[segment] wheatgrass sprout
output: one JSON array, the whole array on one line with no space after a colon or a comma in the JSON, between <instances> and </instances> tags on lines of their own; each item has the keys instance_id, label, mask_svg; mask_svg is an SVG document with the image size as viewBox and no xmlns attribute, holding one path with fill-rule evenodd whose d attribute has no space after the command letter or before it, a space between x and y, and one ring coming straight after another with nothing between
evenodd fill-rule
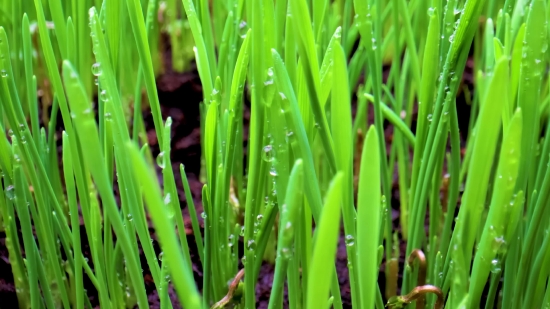
<instances>
[{"instance_id":1,"label":"wheatgrass sprout","mask_svg":"<svg viewBox=\"0 0 550 309\"><path fill-rule=\"evenodd\" d=\"M550 308L550 250L549 226L550 180L550 87L548 41L550 8L546 0L431 1L379 0L165 0L0 0L0 130L0 263L8 262L10 274L0 273L1 282L14 292L1 295L18 303L9 308L184 308L188 309L319 308ZM193 82L196 91L179 97L158 86L171 78ZM271 268L274 276L263 276Z\"/></svg>"}]
</instances>

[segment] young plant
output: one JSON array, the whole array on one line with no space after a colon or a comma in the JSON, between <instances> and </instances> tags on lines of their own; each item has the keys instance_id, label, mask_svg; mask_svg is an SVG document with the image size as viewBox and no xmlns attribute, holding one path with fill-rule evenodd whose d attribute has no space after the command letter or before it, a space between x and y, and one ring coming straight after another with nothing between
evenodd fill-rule
<instances>
[{"instance_id":1,"label":"young plant","mask_svg":"<svg viewBox=\"0 0 550 309\"><path fill-rule=\"evenodd\" d=\"M548 73L548 6L545 0L387 1L359 0L245 0L241 1L171 0L25 0L0 2L0 130L0 222L20 308L149 308L154 289L163 309L175 307L177 301L185 308L257 308L256 290L263 263L275 262L268 308L384 308L384 303L391 308L538 308L550 306L550 241L545 232L549 228L550 176L550 79ZM174 72L197 69L202 86L200 116L201 150L200 175L202 190L196 206L184 165L179 165L182 188L178 187L172 163L183 161L173 155L174 121L162 113L156 79L166 68L163 33L167 32ZM334 265L345 254L347 273ZM144 112L152 114L152 126L147 128ZM151 275L152 285L145 284L144 269ZM194 271L202 275L202 287L196 284ZM341 288L347 276L350 289ZM191 230L184 222L188 212Z\"/></svg>"}]
</instances>

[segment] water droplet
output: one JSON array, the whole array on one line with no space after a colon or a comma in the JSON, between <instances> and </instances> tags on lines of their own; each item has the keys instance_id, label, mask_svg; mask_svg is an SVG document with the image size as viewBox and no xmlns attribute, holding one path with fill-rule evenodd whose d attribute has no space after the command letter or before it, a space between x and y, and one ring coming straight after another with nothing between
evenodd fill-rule
<instances>
[{"instance_id":1,"label":"water droplet","mask_svg":"<svg viewBox=\"0 0 550 309\"><path fill-rule=\"evenodd\" d=\"M109 96L106 91L107 90L102 90L99 97L102 102L106 102L109 101Z\"/></svg>"},{"instance_id":2,"label":"water droplet","mask_svg":"<svg viewBox=\"0 0 550 309\"><path fill-rule=\"evenodd\" d=\"M346 246L350 247L353 246L354 246L355 242L354 244L354 239L353 235L350 234L345 236L345 240Z\"/></svg>"},{"instance_id":3,"label":"water droplet","mask_svg":"<svg viewBox=\"0 0 550 309\"><path fill-rule=\"evenodd\" d=\"M263 215L259 214L256 219L257 219L258 224L261 224L263 220Z\"/></svg>"},{"instance_id":4,"label":"water droplet","mask_svg":"<svg viewBox=\"0 0 550 309\"><path fill-rule=\"evenodd\" d=\"M455 35L453 33L449 38L449 42L452 43L453 43Z\"/></svg>"},{"instance_id":5,"label":"water droplet","mask_svg":"<svg viewBox=\"0 0 550 309\"><path fill-rule=\"evenodd\" d=\"M293 226L291 222L287 222L284 228L284 232L287 233L291 233L293 230Z\"/></svg>"},{"instance_id":6,"label":"water droplet","mask_svg":"<svg viewBox=\"0 0 550 309\"><path fill-rule=\"evenodd\" d=\"M247 245L247 249L250 250L254 250L256 246L256 245L255 241L251 239L251 240L248 241Z\"/></svg>"},{"instance_id":7,"label":"water droplet","mask_svg":"<svg viewBox=\"0 0 550 309\"><path fill-rule=\"evenodd\" d=\"M166 168L165 167L165 163L164 152L160 152L156 159L156 162L158 166L162 169Z\"/></svg>"},{"instance_id":8,"label":"water droplet","mask_svg":"<svg viewBox=\"0 0 550 309\"><path fill-rule=\"evenodd\" d=\"M271 167L269 174L274 177L277 176L277 172L275 168L273 167Z\"/></svg>"},{"instance_id":9,"label":"water droplet","mask_svg":"<svg viewBox=\"0 0 550 309\"><path fill-rule=\"evenodd\" d=\"M288 259L290 259L292 256L292 250L289 248L285 247L281 249L281 253L283 258Z\"/></svg>"},{"instance_id":10,"label":"water droplet","mask_svg":"<svg viewBox=\"0 0 550 309\"><path fill-rule=\"evenodd\" d=\"M497 259L493 259L491 262L491 272L493 273L497 273L501 272L501 264L499 260Z\"/></svg>"},{"instance_id":11,"label":"water droplet","mask_svg":"<svg viewBox=\"0 0 550 309\"><path fill-rule=\"evenodd\" d=\"M293 131L287 131L285 138L285 140L288 144L289 143L295 140L295 135Z\"/></svg>"},{"instance_id":12,"label":"water droplet","mask_svg":"<svg viewBox=\"0 0 550 309\"><path fill-rule=\"evenodd\" d=\"M8 75L7 71L3 69L3 70L0 71L1 78L2 77L7 77Z\"/></svg>"},{"instance_id":13,"label":"water droplet","mask_svg":"<svg viewBox=\"0 0 550 309\"><path fill-rule=\"evenodd\" d=\"M161 261L163 260L164 252L160 252L159 257L158 255L158 260Z\"/></svg>"},{"instance_id":14,"label":"water droplet","mask_svg":"<svg viewBox=\"0 0 550 309\"><path fill-rule=\"evenodd\" d=\"M13 200L15 197L14 187L13 185L9 185L6 189L5 191L6 195L7 196L9 200Z\"/></svg>"},{"instance_id":15,"label":"water droplet","mask_svg":"<svg viewBox=\"0 0 550 309\"><path fill-rule=\"evenodd\" d=\"M241 226L240 234L238 234L242 237L246 236L245 235L245 230L244 225L242 228Z\"/></svg>"},{"instance_id":16,"label":"water droplet","mask_svg":"<svg viewBox=\"0 0 550 309\"><path fill-rule=\"evenodd\" d=\"M434 115L430 114L427 116L427 120L430 122L432 122L433 116Z\"/></svg>"},{"instance_id":17,"label":"water droplet","mask_svg":"<svg viewBox=\"0 0 550 309\"><path fill-rule=\"evenodd\" d=\"M228 238L228 247L232 247L234 244L234 235L232 234L230 234Z\"/></svg>"},{"instance_id":18,"label":"water droplet","mask_svg":"<svg viewBox=\"0 0 550 309\"><path fill-rule=\"evenodd\" d=\"M133 221L133 217L131 213L130 212L127 216L128 221Z\"/></svg>"},{"instance_id":19,"label":"water droplet","mask_svg":"<svg viewBox=\"0 0 550 309\"><path fill-rule=\"evenodd\" d=\"M268 145L263 148L262 156L264 161L268 162L272 162L274 158L274 154L273 153L274 151L272 146L270 145Z\"/></svg>"},{"instance_id":20,"label":"water droplet","mask_svg":"<svg viewBox=\"0 0 550 309\"><path fill-rule=\"evenodd\" d=\"M174 217L175 213L175 209L176 205L172 205L171 202L171 197L170 193L166 193L166 194L163 201L164 201L164 203L167 207L167 214L170 219Z\"/></svg>"},{"instance_id":21,"label":"water droplet","mask_svg":"<svg viewBox=\"0 0 550 309\"><path fill-rule=\"evenodd\" d=\"M102 70L101 65L100 63L94 63L92 66L92 71L93 75L97 77L101 75L102 74Z\"/></svg>"},{"instance_id":22,"label":"water droplet","mask_svg":"<svg viewBox=\"0 0 550 309\"><path fill-rule=\"evenodd\" d=\"M201 215L202 218L205 219L207 218L207 214L204 212L202 212Z\"/></svg>"}]
</instances>

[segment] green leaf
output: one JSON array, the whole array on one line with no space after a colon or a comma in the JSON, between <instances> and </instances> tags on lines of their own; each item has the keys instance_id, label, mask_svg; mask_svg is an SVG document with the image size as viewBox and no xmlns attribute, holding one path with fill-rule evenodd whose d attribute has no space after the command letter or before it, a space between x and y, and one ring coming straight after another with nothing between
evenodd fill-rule
<instances>
[{"instance_id":1,"label":"green leaf","mask_svg":"<svg viewBox=\"0 0 550 309\"><path fill-rule=\"evenodd\" d=\"M168 210L164 205L162 196L158 182L154 173L148 165L134 144L128 141L127 148L135 168L135 177L140 180L141 185L148 190L143 191L145 200L147 205L157 234L167 263L169 268L173 274L179 274L176 276L172 276L179 300L185 308L196 309L201 309L201 298L196 287L190 265L187 265L179 243L174 232L174 227L172 223L168 224L166 222L171 222Z\"/></svg>"},{"instance_id":2,"label":"green leaf","mask_svg":"<svg viewBox=\"0 0 550 309\"><path fill-rule=\"evenodd\" d=\"M308 282L307 309L325 308L329 295L329 291L332 278L333 272L328 270L333 268L337 246L338 234L339 230L341 197L342 191L342 173L338 173L333 179L327 192L323 209L317 229L316 242L313 251Z\"/></svg>"},{"instance_id":3,"label":"green leaf","mask_svg":"<svg viewBox=\"0 0 550 309\"><path fill-rule=\"evenodd\" d=\"M104 209L112 221L113 228L122 247L127 263L134 290L137 294L138 300L144 307L148 307L146 293L139 266L127 233L123 225L113 193L106 167L99 138L98 130L91 107L91 103L87 100L87 95L78 75L70 63L66 61L63 64L63 74L64 82L71 105L71 114L75 120L75 128L81 138L80 145L87 150L83 152L85 163L92 175L101 197Z\"/></svg>"},{"instance_id":4,"label":"green leaf","mask_svg":"<svg viewBox=\"0 0 550 309\"><path fill-rule=\"evenodd\" d=\"M279 239L277 245L277 257L273 284L269 304L269 309L275 308L277 300L278 302L283 295L284 280L288 265L290 259L294 259L294 247L295 230L299 223L297 220L301 205L301 197L300 193L303 188L303 165L302 160L297 160L294 165L289 178L285 202L281 207L281 213L279 226L282 227L279 231Z\"/></svg>"},{"instance_id":5,"label":"green leaf","mask_svg":"<svg viewBox=\"0 0 550 309\"><path fill-rule=\"evenodd\" d=\"M530 173L532 164L534 160L536 151L539 127L538 102L543 71L546 67L546 62L544 62L544 56L548 48L548 41L547 37L548 29L539 25L546 25L546 2L543 0L533 0L531 3L525 32L524 47L523 45L518 94L518 105L522 110L524 123L523 127L522 146L522 151L523 155L518 183L519 188L523 190L529 181L530 185L534 180L534 174Z\"/></svg>"},{"instance_id":6,"label":"green leaf","mask_svg":"<svg viewBox=\"0 0 550 309\"><path fill-rule=\"evenodd\" d=\"M501 59L496 64L493 78L490 82L487 93L481 105L481 109L476 128L476 136L473 146L473 150L463 197L458 219L457 225L453 234L453 241L458 241L461 237L464 262L468 261L471 256L470 252L473 247L479 226L481 221L481 217L484 207L492 164L496 149L496 145L501 126L501 117L495 117L494 114L500 114L502 106L501 102L505 100L507 94L504 90L508 76L508 63L506 59ZM469 268L469 262L468 265L456 266L462 268L462 267Z\"/></svg>"},{"instance_id":7,"label":"green leaf","mask_svg":"<svg viewBox=\"0 0 550 309\"><path fill-rule=\"evenodd\" d=\"M500 152L498 168L496 174L491 203L489 207L489 211L474 260L471 278L470 279L470 308L477 308L487 280L492 267L497 263L501 263L501 261L495 260L496 256L510 240L505 237L510 234L508 230L515 230L515 226L510 225L510 222L518 222L511 217L515 211L514 207L519 208L521 205L514 205L513 200L513 195L519 170L521 149L522 125L522 111L518 109L506 131Z\"/></svg>"},{"instance_id":8,"label":"green leaf","mask_svg":"<svg viewBox=\"0 0 550 309\"><path fill-rule=\"evenodd\" d=\"M380 234L380 226L382 222L381 209L381 186L379 144L376 130L372 125L368 131L362 152L361 163L361 167L359 176L357 214L357 240L358 252L361 304L369 308L373 306L375 302L375 293L377 286L378 270L377 251L379 244Z\"/></svg>"}]
</instances>

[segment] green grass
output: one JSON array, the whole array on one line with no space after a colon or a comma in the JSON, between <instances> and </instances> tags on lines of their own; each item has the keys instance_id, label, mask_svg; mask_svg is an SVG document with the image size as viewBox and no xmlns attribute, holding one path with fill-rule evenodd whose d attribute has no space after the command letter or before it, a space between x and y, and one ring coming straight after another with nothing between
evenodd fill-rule
<instances>
[{"instance_id":1,"label":"green grass","mask_svg":"<svg viewBox=\"0 0 550 309\"><path fill-rule=\"evenodd\" d=\"M286 285L289 308L344 308L339 281L343 276L335 267L338 240L346 243L352 308L385 308L384 299L391 308L550 308L550 239L547 234L550 223L550 86L548 44L550 5L544 0L380 0L164 0L0 0L0 130L0 230L4 235L20 308L92 308L84 282L92 282L101 308L149 308L143 269L149 269L162 308L173 308L168 289L173 286L184 309L256 308L255 289L263 262L276 263L268 308L282 309ZM172 170L172 118L163 119L155 79L167 69L182 73L196 67L201 80L203 100L200 104L202 207L194 204L184 165ZM148 145L143 111L151 112L158 145ZM188 236L196 243L200 265L192 265ZM186 235L182 210L188 207L193 235ZM245 100L251 104L249 127L244 128ZM203 286L195 284L193 270L202 267ZM172 68L164 65L166 44L170 44ZM471 86L464 82L466 66L473 67ZM464 104L470 104L470 119L461 119ZM155 251L152 236L158 240L162 252ZM184 204L177 196L180 190L186 192ZM384 287L378 280L380 271L386 278ZM177 188L176 177L181 177L183 188ZM149 232L149 218L154 228L154 236Z\"/></svg>"}]
</instances>

